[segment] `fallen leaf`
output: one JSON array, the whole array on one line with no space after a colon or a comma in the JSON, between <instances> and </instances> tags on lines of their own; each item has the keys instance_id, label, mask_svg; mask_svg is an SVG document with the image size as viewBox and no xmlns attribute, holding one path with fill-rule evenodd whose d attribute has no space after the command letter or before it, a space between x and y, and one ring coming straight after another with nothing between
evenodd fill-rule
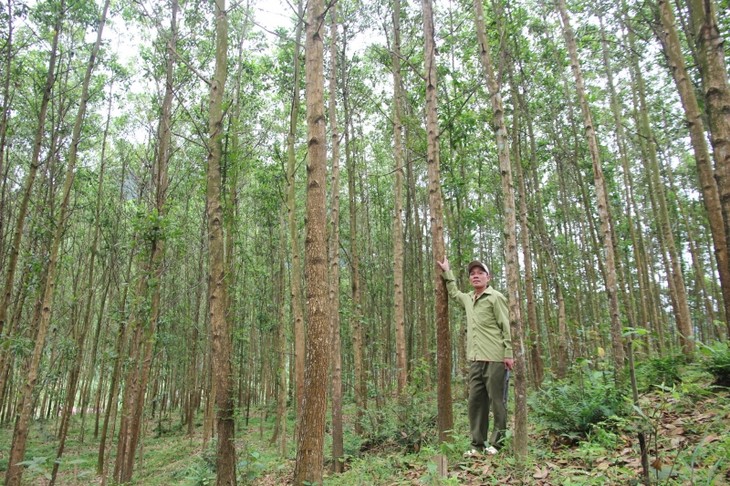
<instances>
[{"instance_id":1,"label":"fallen leaf","mask_svg":"<svg viewBox=\"0 0 730 486\"><path fill-rule=\"evenodd\" d=\"M544 479L548 477L549 473L549 472L547 468L542 468L541 470L539 467L533 476L534 479Z\"/></svg>"}]
</instances>

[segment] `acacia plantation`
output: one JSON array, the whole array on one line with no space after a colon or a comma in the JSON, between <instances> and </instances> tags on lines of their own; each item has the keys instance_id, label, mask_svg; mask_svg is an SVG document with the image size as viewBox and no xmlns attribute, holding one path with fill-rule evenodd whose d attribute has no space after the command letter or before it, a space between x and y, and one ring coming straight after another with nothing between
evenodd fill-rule
<instances>
[{"instance_id":1,"label":"acacia plantation","mask_svg":"<svg viewBox=\"0 0 730 486\"><path fill-rule=\"evenodd\" d=\"M0 470L8 484L730 484L730 407L726 404L730 382L730 109L730 5L727 0L472 0L275 0L4 0L0 13ZM461 289L469 289L467 263L477 258L491 269L492 285L507 298L515 362L510 388L508 445L495 457L466 460L466 323L463 309L449 300L438 264L448 257Z\"/></svg>"}]
</instances>

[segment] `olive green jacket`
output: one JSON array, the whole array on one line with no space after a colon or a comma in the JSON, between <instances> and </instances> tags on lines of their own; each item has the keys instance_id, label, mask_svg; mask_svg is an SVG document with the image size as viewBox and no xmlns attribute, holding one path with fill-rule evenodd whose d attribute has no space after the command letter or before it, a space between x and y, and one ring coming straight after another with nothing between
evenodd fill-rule
<instances>
[{"instance_id":1,"label":"olive green jacket","mask_svg":"<svg viewBox=\"0 0 730 486\"><path fill-rule=\"evenodd\" d=\"M504 295L488 286L475 302L473 290L467 293L461 292L458 288L452 271L442 272L442 277L446 283L449 296L453 299L459 301L465 310L467 322L467 361L489 361L502 362L505 358L512 359L513 353L507 301Z\"/></svg>"}]
</instances>

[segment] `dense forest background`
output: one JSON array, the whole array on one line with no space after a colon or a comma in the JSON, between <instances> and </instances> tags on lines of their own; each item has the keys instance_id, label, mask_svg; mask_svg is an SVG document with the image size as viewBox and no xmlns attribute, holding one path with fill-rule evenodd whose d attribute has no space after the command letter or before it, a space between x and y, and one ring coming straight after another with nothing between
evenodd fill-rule
<instances>
[{"instance_id":1,"label":"dense forest background","mask_svg":"<svg viewBox=\"0 0 730 486\"><path fill-rule=\"evenodd\" d=\"M6 0L0 12L0 289L0 418L6 483L148 483L135 468L144 463L144 446L166 438L192 444L183 454L209 458L198 479L227 484L252 481L262 474L250 434L270 435L271 470L296 484L319 483L325 470L355 469L353 460L391 440L413 453L433 446L432 481L451 481L447 464L463 441L464 315L456 306L447 307L436 261L447 255L463 289L468 286L464 266L475 257L490 266L494 286L508 296L516 351L511 474L524 469L534 423L527 398L571 400L569 384L601 394L604 406L615 392L647 418L641 395L659 384L669 394L680 365L701 374L707 356L726 356L730 319L730 93L727 64L730 6L727 0L573 1L353 1L300 3L195 1ZM636 429L646 456L645 431ZM728 460L710 463L721 473ZM729 415L719 415L720 431Z\"/></svg>"}]
</instances>

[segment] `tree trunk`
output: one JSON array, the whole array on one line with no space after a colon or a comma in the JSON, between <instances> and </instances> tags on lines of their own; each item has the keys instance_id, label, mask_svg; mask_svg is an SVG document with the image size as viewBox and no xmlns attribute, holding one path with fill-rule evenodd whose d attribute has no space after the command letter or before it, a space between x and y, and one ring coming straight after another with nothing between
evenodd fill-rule
<instances>
[{"instance_id":1,"label":"tree trunk","mask_svg":"<svg viewBox=\"0 0 730 486\"><path fill-rule=\"evenodd\" d=\"M305 336L301 282L302 278L296 198L295 184L296 176L296 156L295 152L296 130L299 115L300 99L300 51L304 6L303 0L299 0L297 4L297 14L298 20L295 35L293 89L289 128L287 139L287 177L288 181L287 200L290 244L291 248L291 302L294 325L294 362L296 398L295 406L297 421L301 414L304 397Z\"/></svg>"},{"instance_id":2,"label":"tree trunk","mask_svg":"<svg viewBox=\"0 0 730 486\"><path fill-rule=\"evenodd\" d=\"M660 241L666 249L668 257L667 268L669 288L673 296L673 308L682 351L689 360L694 355L694 340L685 284L681 264L681 253L676 246L670 222L664 186L660 176L654 136L651 129L648 116L648 106L645 99L645 90L643 76L638 64L632 63L632 71L639 103L637 112L639 129L646 154L645 164L648 173L650 192L657 216Z\"/></svg>"},{"instance_id":3,"label":"tree trunk","mask_svg":"<svg viewBox=\"0 0 730 486\"><path fill-rule=\"evenodd\" d=\"M209 252L209 311L212 340L211 345L213 376L216 386L215 398L218 434L216 460L217 486L236 485L236 463L234 439L234 406L232 394L231 343L231 333L228 314L228 297L223 224L221 161L222 155L223 98L227 73L227 22L225 0L215 0L215 37L216 41L215 73L210 83L209 126L209 133L207 163L207 205Z\"/></svg>"},{"instance_id":4,"label":"tree trunk","mask_svg":"<svg viewBox=\"0 0 730 486\"><path fill-rule=\"evenodd\" d=\"M100 232L99 218L103 191L104 162L105 142L102 149L97 198L95 211L96 221L92 243L88 274L88 289L85 306L85 313L81 328L75 334L77 352L69 374L66 392L66 401L63 409L59 437L59 442L51 476L50 485L55 484L59 467L64 450L70 419L75 401L79 375L84 355L84 342L90 326L93 298L95 260ZM96 59L101 44L103 31L109 6L111 0L105 0L101 15L97 32L97 38L92 50L83 81L81 97L73 131L69 155L69 171L68 176L73 181L73 171L77 157L77 151L81 136L81 131L85 116L87 103L89 98L89 87L91 76L95 67ZM59 219L59 226L63 227L65 220ZM65 218L65 210L61 213Z\"/></svg>"},{"instance_id":5,"label":"tree trunk","mask_svg":"<svg viewBox=\"0 0 730 486\"><path fill-rule=\"evenodd\" d=\"M730 91L725 56L724 40L717 22L716 6L714 0L687 0L692 27L692 32L697 49L705 106L709 121L709 131L715 165L715 173L722 209L725 231L726 245L730 250ZM726 323L730 336L730 315L726 314ZM730 306L726 300L725 307Z\"/></svg>"},{"instance_id":6,"label":"tree trunk","mask_svg":"<svg viewBox=\"0 0 730 486\"><path fill-rule=\"evenodd\" d=\"M394 181L393 245L394 267L393 273L394 283L394 320L396 340L396 362L398 394L403 395L407 384L407 370L404 301L403 285L404 281L403 269L404 265L403 216L403 189L404 171L403 167L402 116L402 80L400 60L400 19L401 11L400 0L394 0L392 16L393 20L393 44L391 58L393 64L392 68L394 89L393 99L394 111L393 115L395 176Z\"/></svg>"},{"instance_id":7,"label":"tree trunk","mask_svg":"<svg viewBox=\"0 0 730 486\"><path fill-rule=\"evenodd\" d=\"M433 249L433 257L435 261L444 261L445 251L442 195L440 182L439 131L437 108L437 76L435 34L432 4L431 0L422 0L425 72L427 151L430 224ZM432 262L434 298L435 324L437 335L437 356L438 378L437 394L438 410L437 424L440 442L451 441L450 435L453 428L453 414L451 388L451 332L449 327L448 304L448 297L445 284L439 272L434 271L435 266Z\"/></svg>"},{"instance_id":8,"label":"tree trunk","mask_svg":"<svg viewBox=\"0 0 730 486\"><path fill-rule=\"evenodd\" d=\"M51 98L51 92L56 79L56 67L58 52L58 46L65 10L65 1L62 0L58 8L58 17L56 21L45 83L39 108L38 121L34 138L30 165L23 186L22 198L17 213L16 226L14 230L10 251L10 256L7 266L7 272L3 289L2 302L0 302L0 337L5 329L8 311L11 301L13 284L19 256L25 221L34 184L40 164L40 155L45 134L45 127L48 108Z\"/></svg>"},{"instance_id":9,"label":"tree trunk","mask_svg":"<svg viewBox=\"0 0 730 486\"><path fill-rule=\"evenodd\" d=\"M141 431L146 391L153 357L154 338L161 309L161 278L163 270L164 240L161 234L161 224L166 212L166 202L168 186L168 165L171 155L171 139L172 105L174 89L173 80L176 59L175 50L177 42L177 21L178 5L177 0L173 0L171 6L171 25L166 47L166 75L165 90L157 136L158 143L152 177L154 192L154 211L156 218L151 229L153 236L146 241L149 250L138 285L138 298L145 298L151 291L149 315L138 308L134 313L132 337L133 341L130 351L130 356L133 362L125 384L124 412L120 430L114 476L118 482L127 482L131 480L134 467L134 460ZM144 325L141 320L147 320L148 324Z\"/></svg>"},{"instance_id":10,"label":"tree trunk","mask_svg":"<svg viewBox=\"0 0 730 486\"><path fill-rule=\"evenodd\" d=\"M294 477L295 485L322 483L324 452L325 420L327 400L327 377L329 370L331 321L328 313L326 213L326 134L324 106L323 46L324 10L322 0L310 0L307 10L305 53L306 59L306 92L308 136L307 145L307 187L305 260L308 310L307 350L305 374L306 395L304 401L298 435L298 446Z\"/></svg>"},{"instance_id":11,"label":"tree trunk","mask_svg":"<svg viewBox=\"0 0 730 486\"><path fill-rule=\"evenodd\" d=\"M523 462L527 456L527 377L524 353L522 324L519 291L519 268L517 242L517 227L515 203L515 192L512 174L508 135L504 117L504 110L499 86L492 63L485 28L482 0L474 0L474 12L480 59L484 72L484 76L490 96L493 115L493 128L495 132L501 180L505 220L504 230L505 242L505 261L507 273L507 288L510 326L512 334L515 364L515 430L513 442L514 451L518 461ZM516 164L522 163L516 159Z\"/></svg>"},{"instance_id":12,"label":"tree trunk","mask_svg":"<svg viewBox=\"0 0 730 486\"><path fill-rule=\"evenodd\" d=\"M333 472L338 473L344 472L344 449L342 397L342 366L340 320L340 256L339 249L340 245L339 226L340 204L340 169L339 165L340 143L340 136L337 119L337 107L336 103L337 87L337 3L331 5L330 44L329 49L330 59L329 94L329 118L331 145L331 189L329 263L330 270L329 281L329 301L332 307L330 311L331 319L332 371L332 448Z\"/></svg>"},{"instance_id":13,"label":"tree trunk","mask_svg":"<svg viewBox=\"0 0 730 486\"><path fill-rule=\"evenodd\" d=\"M600 224L601 241L604 253L606 273L606 292L608 296L611 326L611 334L615 372L618 379L622 379L625 357L625 352L623 347L622 328L620 319L618 297L618 288L616 272L616 259L612 243L613 239L609 210L609 202L597 139L590 109L585 92L582 72L579 62L576 43L565 4L565 0L557 0L557 5L562 22L563 32L570 57L572 70L575 78L576 90L579 99L585 130L585 134L591 156Z\"/></svg>"},{"instance_id":14,"label":"tree trunk","mask_svg":"<svg viewBox=\"0 0 730 486\"><path fill-rule=\"evenodd\" d=\"M354 371L355 419L354 427L356 434L362 434L362 422L367 406L367 371L365 366L364 351L366 346L362 320L362 307L360 265L360 255L357 238L358 230L358 215L356 181L356 162L355 157L352 153L351 137L352 131L352 117L349 102L349 81L346 76L346 72L343 68L342 92L345 127L344 139L345 143L345 158L348 176L349 216L349 231L351 279L352 312L351 321ZM347 53L347 34L343 35L343 53ZM346 23L343 28L347 28Z\"/></svg>"},{"instance_id":15,"label":"tree trunk","mask_svg":"<svg viewBox=\"0 0 730 486\"><path fill-rule=\"evenodd\" d=\"M717 183L714 177L699 104L692 84L688 76L671 6L666 0L659 0L658 5L662 28L660 37L669 66L682 102L693 150L703 197L704 206L706 210L713 242L723 298L728 333L730 334L730 264L727 235Z\"/></svg>"}]
</instances>

